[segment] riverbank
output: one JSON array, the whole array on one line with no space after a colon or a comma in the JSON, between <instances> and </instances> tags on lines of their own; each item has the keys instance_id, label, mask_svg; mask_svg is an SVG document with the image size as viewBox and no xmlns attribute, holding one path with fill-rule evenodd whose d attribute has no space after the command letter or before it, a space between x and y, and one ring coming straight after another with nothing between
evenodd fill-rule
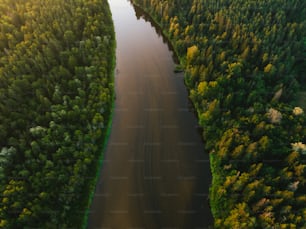
<instances>
[{"instance_id":1,"label":"riverbank","mask_svg":"<svg viewBox=\"0 0 306 229\"><path fill-rule=\"evenodd\" d=\"M116 56L116 42L114 38L114 42L113 40L111 46L111 51L110 55L112 56L112 60L110 65L109 68L109 74L111 78L110 84L113 85L109 88L112 88L111 107L109 110L109 114L106 118L108 121L106 125L106 130L105 135L100 139L103 139L102 142L100 150L100 156L97 161L94 171L95 175L93 179L91 179L91 183L88 186L88 195L84 195L89 197L87 199L86 210L81 228L84 229L88 227L88 221L89 213L92 203L96 189L103 165L104 153L106 149L108 143L112 128L112 124L114 112L116 95L115 94L115 88L114 86L115 82L115 78ZM115 33L114 36L112 37L115 37ZM114 32L114 27L113 30Z\"/></svg>"},{"instance_id":2,"label":"riverbank","mask_svg":"<svg viewBox=\"0 0 306 229\"><path fill-rule=\"evenodd\" d=\"M65 1L39 2L29 1L15 1L8 5L5 1L0 1L0 18L2 27L0 37L0 49L5 51L0 54L0 98L0 120L1 126L0 137L0 228L80 228L86 219L85 213L88 209L94 185L93 180L97 173L98 165L102 159L102 140L107 141L114 96L114 55L115 45L111 14L106 1Z\"/></svg>"},{"instance_id":3,"label":"riverbank","mask_svg":"<svg viewBox=\"0 0 306 229\"><path fill-rule=\"evenodd\" d=\"M141 17L142 17L152 25L155 29L157 33L158 34L163 37L169 48L173 53L174 54L173 56L174 60L177 65L174 71L178 70L180 73L183 69L184 71L185 60L184 62L184 57L178 54L177 50L174 44L169 37L169 35L168 33L159 22L157 18L152 15L138 4L134 1L131 1L131 3L137 13L136 14Z\"/></svg>"},{"instance_id":4,"label":"riverbank","mask_svg":"<svg viewBox=\"0 0 306 229\"><path fill-rule=\"evenodd\" d=\"M289 105L296 90L295 82L298 76L292 70L294 63L292 53L301 57L302 43L300 36L297 42L283 43L286 39L280 34L285 34L286 29L291 31L291 37L301 33L303 25L298 11L292 14L291 9L298 10L292 6L278 7L276 11L279 18L283 18L284 27L278 27L267 12L275 12L275 3L258 2L261 7L256 7L260 12L252 21L248 21L252 16L249 10L250 2L233 2L230 7L224 2L213 4L202 2L167 2L162 4L158 1L148 1L134 0L142 7L166 30L179 55L186 56L186 81L190 95L198 114L199 123L203 128L203 136L206 149L210 152L211 168L213 179L210 195L210 201L216 228L270 227L280 222L279 227L294 224L302 227L303 207L301 209L304 184L303 172L297 172L297 167L304 167L303 143L306 134L302 127L306 125L303 109ZM283 211L288 206L297 210L295 215ZM290 185L295 182L303 185L292 189ZM286 14L291 16L289 24L283 16ZM301 26L294 29L297 22ZM278 202L281 197L284 201Z\"/></svg>"}]
</instances>

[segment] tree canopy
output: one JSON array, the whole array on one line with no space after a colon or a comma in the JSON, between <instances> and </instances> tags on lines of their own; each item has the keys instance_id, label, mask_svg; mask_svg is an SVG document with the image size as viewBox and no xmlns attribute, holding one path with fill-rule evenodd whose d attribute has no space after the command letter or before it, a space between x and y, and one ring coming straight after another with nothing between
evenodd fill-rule
<instances>
[{"instance_id":1,"label":"tree canopy","mask_svg":"<svg viewBox=\"0 0 306 229\"><path fill-rule=\"evenodd\" d=\"M83 222L89 199L102 151L102 146L110 116L114 96L113 79L115 40L112 20L107 1L85 0L51 0L14 0L0 0L0 193L0 228L79 228Z\"/></svg>"}]
</instances>

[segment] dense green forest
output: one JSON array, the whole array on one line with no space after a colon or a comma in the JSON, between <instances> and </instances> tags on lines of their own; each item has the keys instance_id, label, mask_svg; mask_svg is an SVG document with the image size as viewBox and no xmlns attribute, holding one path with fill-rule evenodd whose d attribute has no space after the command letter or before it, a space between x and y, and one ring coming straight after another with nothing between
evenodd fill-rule
<instances>
[{"instance_id":1,"label":"dense green forest","mask_svg":"<svg viewBox=\"0 0 306 229\"><path fill-rule=\"evenodd\" d=\"M296 93L306 81L305 69L306 33L306 2L302 0L283 1L279 0L133 0L133 2L148 12L163 29L165 34L172 42L185 70L185 81L202 127L206 151L210 153L211 167L213 178L210 194L211 209L215 220L214 224L215 228L306 228L306 119L303 109L294 103L296 99Z\"/></svg>"},{"instance_id":2,"label":"dense green forest","mask_svg":"<svg viewBox=\"0 0 306 229\"><path fill-rule=\"evenodd\" d=\"M80 228L84 221L92 193L95 186L94 182L101 157L102 147L110 117L114 97L113 80L113 72L115 56L115 40L112 20L107 0L0 0L0 228Z\"/></svg>"}]
</instances>

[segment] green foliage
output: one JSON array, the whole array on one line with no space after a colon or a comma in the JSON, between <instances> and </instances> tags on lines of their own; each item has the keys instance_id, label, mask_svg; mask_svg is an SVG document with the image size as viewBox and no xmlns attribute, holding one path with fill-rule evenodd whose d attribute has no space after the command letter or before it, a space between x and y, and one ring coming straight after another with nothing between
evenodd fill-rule
<instances>
[{"instance_id":1,"label":"green foliage","mask_svg":"<svg viewBox=\"0 0 306 229\"><path fill-rule=\"evenodd\" d=\"M305 154L303 154L306 141L306 117L300 108L294 108L291 104L299 82L305 82L305 31L306 21L305 16L306 2L298 0L288 1L276 0L260 1L242 0L222 0L218 1L198 0L187 1L177 0L160 1L132 0L143 8L156 19L171 40L185 67L185 80L190 92L190 97L197 111L199 122L202 127L205 146L211 154L211 168L213 177L210 195L210 200L216 228L302 228L306 226L305 221L306 205L304 200L306 186L305 179Z\"/></svg>"},{"instance_id":2,"label":"green foliage","mask_svg":"<svg viewBox=\"0 0 306 229\"><path fill-rule=\"evenodd\" d=\"M88 206L89 198L102 149L102 143L105 138L114 96L113 75L115 48L115 41L113 25L107 1L80 0L54 1L22 0L0 0L0 167L0 228L80 228Z\"/></svg>"}]
</instances>

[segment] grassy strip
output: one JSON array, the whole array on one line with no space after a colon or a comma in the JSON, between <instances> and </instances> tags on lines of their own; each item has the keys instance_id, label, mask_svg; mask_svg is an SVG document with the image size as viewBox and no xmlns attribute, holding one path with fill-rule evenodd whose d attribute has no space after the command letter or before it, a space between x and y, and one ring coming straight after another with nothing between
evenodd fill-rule
<instances>
[{"instance_id":1,"label":"grassy strip","mask_svg":"<svg viewBox=\"0 0 306 229\"><path fill-rule=\"evenodd\" d=\"M108 119L105 136L104 136L102 145L101 146L101 153L99 158L98 159L95 170L96 172L95 176L92 181L89 185L89 190L86 207L87 206L83 220L82 227L80 227L84 229L88 227L88 221L89 213L92 203L95 194L96 186L98 183L100 175L103 165L104 153L106 150L111 132L112 128L112 122L114 113L115 103L115 98L116 98L115 94L114 81L115 76L116 56L116 42L114 39L112 47L112 52L111 54L113 58L112 59L110 70L111 70L110 74L112 78L111 84L113 84L112 90L112 98L111 100L112 104L110 109L110 113Z\"/></svg>"}]
</instances>

